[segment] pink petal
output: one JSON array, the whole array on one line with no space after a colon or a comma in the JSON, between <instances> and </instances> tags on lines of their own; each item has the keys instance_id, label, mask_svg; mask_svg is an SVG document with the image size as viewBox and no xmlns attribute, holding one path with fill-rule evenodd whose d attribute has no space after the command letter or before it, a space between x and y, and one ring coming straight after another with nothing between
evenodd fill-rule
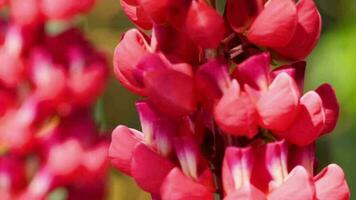
<instances>
[{"instance_id":1,"label":"pink petal","mask_svg":"<svg viewBox=\"0 0 356 200\"><path fill-rule=\"evenodd\" d=\"M225 35L225 26L223 18L218 14L216 10L206 4L205 1L199 1L193 0L190 6L185 20L185 24L184 29L185 31L197 45L203 48L216 48L224 37Z\"/></svg>"},{"instance_id":2,"label":"pink petal","mask_svg":"<svg viewBox=\"0 0 356 200\"><path fill-rule=\"evenodd\" d=\"M256 44L261 46L274 48L277 47L282 47L288 44L295 32L297 25L297 19L298 21L296 5L293 0L270 0L266 5L264 9L258 16L252 25L249 31L247 36L250 41Z\"/></svg>"},{"instance_id":3,"label":"pink petal","mask_svg":"<svg viewBox=\"0 0 356 200\"><path fill-rule=\"evenodd\" d=\"M276 142L271 143L267 144L265 151L265 161L266 167L274 183L278 185L282 183L288 175L288 162L287 158L288 154L288 145L283 139L282 141Z\"/></svg>"},{"instance_id":4,"label":"pink petal","mask_svg":"<svg viewBox=\"0 0 356 200\"><path fill-rule=\"evenodd\" d=\"M223 200L265 200L267 199L265 194L260 190L252 185L249 187L243 187L242 189L234 191L233 193L227 195Z\"/></svg>"},{"instance_id":5,"label":"pink petal","mask_svg":"<svg viewBox=\"0 0 356 200\"><path fill-rule=\"evenodd\" d=\"M136 103L136 108L140 118L142 133L143 131L144 142L146 145L153 146L157 143L158 151L162 151L166 153L170 153L165 151L166 149L167 151L172 147L164 145L170 145L173 138L177 131L175 125L158 111L153 105L146 101L140 101ZM162 148L158 148L163 144Z\"/></svg>"},{"instance_id":6,"label":"pink petal","mask_svg":"<svg viewBox=\"0 0 356 200\"><path fill-rule=\"evenodd\" d=\"M262 10L263 8L263 1L259 0L229 0L227 1L226 10L226 15L231 27L235 32L239 32L241 33L247 29L252 23L253 21Z\"/></svg>"},{"instance_id":7,"label":"pink petal","mask_svg":"<svg viewBox=\"0 0 356 200\"><path fill-rule=\"evenodd\" d=\"M238 83L234 80L231 86L218 103L215 108L214 115L216 121L220 128L225 132L233 135L240 136L245 136L251 138L256 135L258 131L257 128L258 117L256 112L255 107L248 96L244 93L240 94L239 87Z\"/></svg>"},{"instance_id":8,"label":"pink petal","mask_svg":"<svg viewBox=\"0 0 356 200\"><path fill-rule=\"evenodd\" d=\"M132 173L130 172L131 166L131 161L135 147L143 140L142 135L136 134L128 128L124 126L119 126L113 131L112 136L112 140L109 148L109 152L108 155L111 160L112 164L121 171L129 175Z\"/></svg>"},{"instance_id":9,"label":"pink petal","mask_svg":"<svg viewBox=\"0 0 356 200\"><path fill-rule=\"evenodd\" d=\"M251 148L244 148L228 147L225 151L225 153L222 170L222 177L223 185L225 193L229 195L229 194L234 193L235 190L245 190L242 188L250 188L250 181L252 170L254 160Z\"/></svg>"},{"instance_id":10,"label":"pink petal","mask_svg":"<svg viewBox=\"0 0 356 200\"><path fill-rule=\"evenodd\" d=\"M322 105L323 107L322 101L319 95L315 92L312 91L307 93L302 97L300 101L300 105L298 109L298 113L293 123L287 130L282 133L282 137L284 137L289 143L296 144L300 146L305 146L312 143L319 137L324 125L325 121L325 115Z\"/></svg>"},{"instance_id":11,"label":"pink petal","mask_svg":"<svg viewBox=\"0 0 356 200\"><path fill-rule=\"evenodd\" d=\"M144 77L144 84L147 91L147 95L155 107L164 113L170 116L177 117L185 115L190 113L194 111L196 106L196 102L194 81L193 77L187 75L177 71L168 69L158 69L146 73Z\"/></svg>"},{"instance_id":12,"label":"pink petal","mask_svg":"<svg viewBox=\"0 0 356 200\"><path fill-rule=\"evenodd\" d=\"M350 191L347 183L345 179L345 176L343 171L339 166L335 164L332 164L327 167L314 178L315 182L317 197L320 200L349 200L350 198Z\"/></svg>"},{"instance_id":13,"label":"pink petal","mask_svg":"<svg viewBox=\"0 0 356 200\"><path fill-rule=\"evenodd\" d=\"M106 173L109 165L108 158L108 154L109 144L105 141L106 142L101 142L90 147L90 149L87 149L84 155L83 162L82 164L86 171L87 175L88 176L83 179L93 180L92 179L97 177L100 176L105 176Z\"/></svg>"},{"instance_id":14,"label":"pink petal","mask_svg":"<svg viewBox=\"0 0 356 200\"><path fill-rule=\"evenodd\" d=\"M241 85L243 85L247 84L251 87L258 90L267 90L267 88L270 82L271 81L269 77L270 63L271 61L269 53L264 53L258 55L252 56L242 63L238 65L234 72L233 71L233 76L238 79Z\"/></svg>"},{"instance_id":15,"label":"pink petal","mask_svg":"<svg viewBox=\"0 0 356 200\"><path fill-rule=\"evenodd\" d=\"M314 200L315 198L315 189L313 180L304 168L300 166L296 166L290 173L285 181L282 185L271 192L268 196L268 200L278 200L282 199L299 200Z\"/></svg>"},{"instance_id":16,"label":"pink petal","mask_svg":"<svg viewBox=\"0 0 356 200\"><path fill-rule=\"evenodd\" d=\"M136 0L120 0L120 3L122 8L124 12L129 18L130 20L140 27L144 29L148 30L152 28L152 23L149 17L140 4L138 4Z\"/></svg>"},{"instance_id":17,"label":"pink petal","mask_svg":"<svg viewBox=\"0 0 356 200\"><path fill-rule=\"evenodd\" d=\"M139 186L146 191L155 194L159 194L161 185L168 174L174 167L174 164L169 160L159 155L141 143L137 145L134 151L131 167L131 173L133 177Z\"/></svg>"},{"instance_id":18,"label":"pink petal","mask_svg":"<svg viewBox=\"0 0 356 200\"><path fill-rule=\"evenodd\" d=\"M35 25L41 22L42 21L40 1L36 0L11 0L10 2L9 0L11 12L11 19L17 24L22 26L31 25Z\"/></svg>"},{"instance_id":19,"label":"pink petal","mask_svg":"<svg viewBox=\"0 0 356 200\"><path fill-rule=\"evenodd\" d=\"M228 69L225 61L219 60L221 59L216 59L205 64L199 67L198 71L196 73L196 81L197 91L199 91L199 98L204 104L210 108L214 105L218 99L222 96L223 92L227 90L230 86L231 81L228 73Z\"/></svg>"},{"instance_id":20,"label":"pink petal","mask_svg":"<svg viewBox=\"0 0 356 200\"><path fill-rule=\"evenodd\" d=\"M83 0L79 1L67 0L42 0L42 4L41 7L43 12L48 18L53 19L61 20L65 20L74 16L82 12L88 11L94 4L96 0Z\"/></svg>"},{"instance_id":21,"label":"pink petal","mask_svg":"<svg viewBox=\"0 0 356 200\"><path fill-rule=\"evenodd\" d=\"M105 58L100 55L99 54L97 59L93 59L93 63L89 64L85 69L81 70L71 70L70 77L67 83L71 93L74 97L72 103L76 105L83 106L89 106L98 99L97 98L101 93L106 85L106 81L108 77L109 73L109 69L107 67L107 63Z\"/></svg>"},{"instance_id":22,"label":"pink petal","mask_svg":"<svg viewBox=\"0 0 356 200\"><path fill-rule=\"evenodd\" d=\"M324 84L317 88L316 91L320 96L322 100L323 104L323 108L325 113L325 124L323 129L322 134L325 134L331 132L336 126L338 120L339 114L339 104L334 90L331 85L327 84Z\"/></svg>"},{"instance_id":23,"label":"pink petal","mask_svg":"<svg viewBox=\"0 0 356 200\"><path fill-rule=\"evenodd\" d=\"M315 162L316 158L315 154L316 150L315 146L317 146L313 143L304 147L294 146L296 145L290 145L288 155L288 169L292 170L295 166L299 165L302 166L307 170L309 174L314 174L314 169L316 165Z\"/></svg>"},{"instance_id":24,"label":"pink petal","mask_svg":"<svg viewBox=\"0 0 356 200\"><path fill-rule=\"evenodd\" d=\"M60 143L54 145L50 148L47 161L45 166L47 170L55 176L59 176L65 178L70 178L76 174L80 169L82 162L83 149L81 145L78 140L74 139L68 139Z\"/></svg>"},{"instance_id":25,"label":"pink petal","mask_svg":"<svg viewBox=\"0 0 356 200\"><path fill-rule=\"evenodd\" d=\"M116 76L123 85L132 91L138 94L143 95L144 93L143 89L143 85L136 79L134 74L137 66L140 61L150 50L149 44L147 39L143 33L136 29L131 29L124 34L122 40L118 45L115 50L114 57L114 71Z\"/></svg>"},{"instance_id":26,"label":"pink petal","mask_svg":"<svg viewBox=\"0 0 356 200\"><path fill-rule=\"evenodd\" d=\"M298 60L303 59L309 55L317 43L319 39L321 31L322 26L321 17L317 8L313 0L302 0L297 3L298 20L298 24L295 32L293 36L291 41L284 47L275 49L279 54L288 59L294 60Z\"/></svg>"},{"instance_id":27,"label":"pink petal","mask_svg":"<svg viewBox=\"0 0 356 200\"><path fill-rule=\"evenodd\" d=\"M199 149L192 136L181 136L181 137L175 139L175 148L178 160L182 169L182 171L185 175L194 179L198 179L198 170L199 158L200 154L199 153Z\"/></svg>"},{"instance_id":28,"label":"pink petal","mask_svg":"<svg viewBox=\"0 0 356 200\"><path fill-rule=\"evenodd\" d=\"M165 200L203 200L201 199L208 200L213 200L214 198L214 193L208 189L208 188L201 184L196 182L184 175L180 169L178 168L174 168L167 176L162 185L161 190L161 198Z\"/></svg>"},{"instance_id":29,"label":"pink petal","mask_svg":"<svg viewBox=\"0 0 356 200\"><path fill-rule=\"evenodd\" d=\"M257 109L261 119L262 126L268 129L280 131L287 129L295 118L297 112L297 108L299 101L299 91L295 82L290 76L285 73L281 73L274 79L272 83L269 87L269 90L263 93L257 103Z\"/></svg>"},{"instance_id":30,"label":"pink petal","mask_svg":"<svg viewBox=\"0 0 356 200\"><path fill-rule=\"evenodd\" d=\"M301 61L294 63L291 65L282 66L272 71L271 74L272 79L273 79L279 74L284 72L286 73L294 79L299 89L300 93L303 93L304 89L304 80L305 76L306 62L304 61Z\"/></svg>"}]
</instances>

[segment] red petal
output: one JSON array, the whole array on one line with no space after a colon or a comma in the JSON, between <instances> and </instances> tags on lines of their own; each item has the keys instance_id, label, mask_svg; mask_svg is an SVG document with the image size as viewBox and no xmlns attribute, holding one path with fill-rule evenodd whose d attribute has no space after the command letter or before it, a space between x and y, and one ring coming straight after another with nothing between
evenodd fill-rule
<instances>
[{"instance_id":1,"label":"red petal","mask_svg":"<svg viewBox=\"0 0 356 200\"><path fill-rule=\"evenodd\" d=\"M143 85L136 79L134 74L137 66L140 61L150 50L150 48L147 40L143 33L136 29L131 29L124 34L122 40L118 45L115 50L114 57L114 71L116 76L122 84L130 90L138 94L143 95L144 93L143 89Z\"/></svg>"},{"instance_id":2,"label":"red petal","mask_svg":"<svg viewBox=\"0 0 356 200\"><path fill-rule=\"evenodd\" d=\"M263 93L257 103L257 109L259 113L261 120L262 126L268 129L281 131L287 129L295 118L297 112L297 108L299 101L299 91L294 81L290 76L285 73L280 73L272 83L269 88L269 90Z\"/></svg>"},{"instance_id":3,"label":"red petal","mask_svg":"<svg viewBox=\"0 0 356 200\"><path fill-rule=\"evenodd\" d=\"M214 198L214 193L208 189L208 188L203 185L196 182L184 175L179 168L174 168L168 175L164 181L161 188L161 198L165 200L203 200L201 199L208 200L213 200Z\"/></svg>"},{"instance_id":4,"label":"red petal","mask_svg":"<svg viewBox=\"0 0 356 200\"><path fill-rule=\"evenodd\" d=\"M331 85L327 84L323 84L323 85L316 89L316 91L320 96L322 100L325 114L325 124L323 129L322 134L325 134L331 132L336 126L338 120L339 114L339 104L334 90Z\"/></svg>"},{"instance_id":5,"label":"red petal","mask_svg":"<svg viewBox=\"0 0 356 200\"><path fill-rule=\"evenodd\" d=\"M248 39L252 42L256 44L261 46L274 48L277 47L282 47L288 44L295 32L297 25L297 19L298 21L296 5L293 0L270 0L266 5L264 9L258 16L252 25L248 33Z\"/></svg>"},{"instance_id":6,"label":"red petal","mask_svg":"<svg viewBox=\"0 0 356 200\"><path fill-rule=\"evenodd\" d=\"M315 92L312 91L307 93L302 97L300 101L300 105L298 109L298 113L294 122L282 135L287 141L293 144L296 144L300 146L305 146L315 141L319 136L321 132L325 122L325 115L322 105L323 107L322 101L319 95Z\"/></svg>"},{"instance_id":7,"label":"red petal","mask_svg":"<svg viewBox=\"0 0 356 200\"><path fill-rule=\"evenodd\" d=\"M218 14L216 10L206 4L205 1L200 1L194 0L191 4L185 20L185 24L184 29L186 33L190 36L195 43L203 48L217 48L221 41L225 35L225 26L223 18Z\"/></svg>"},{"instance_id":8,"label":"red petal","mask_svg":"<svg viewBox=\"0 0 356 200\"><path fill-rule=\"evenodd\" d=\"M151 71L145 74L144 79L144 84L146 88L148 96L157 109L161 110L164 113L174 117L182 116L190 113L195 110L196 103L195 94L194 81L192 77L177 71L168 69L156 69L158 70Z\"/></svg>"},{"instance_id":9,"label":"red petal","mask_svg":"<svg viewBox=\"0 0 356 200\"><path fill-rule=\"evenodd\" d=\"M195 65L199 63L199 55L200 51L193 41L189 37L189 36L182 32L168 25L164 25L160 26L159 25L155 25L153 32L152 45L155 51L162 51L169 60L173 63L186 62Z\"/></svg>"},{"instance_id":10,"label":"red petal","mask_svg":"<svg viewBox=\"0 0 356 200\"><path fill-rule=\"evenodd\" d=\"M321 172L314 178L315 182L317 197L320 200L349 200L350 198L350 191L347 183L345 179L345 176L343 171L339 166L335 164L331 164Z\"/></svg>"},{"instance_id":11,"label":"red petal","mask_svg":"<svg viewBox=\"0 0 356 200\"><path fill-rule=\"evenodd\" d=\"M174 167L174 164L169 160L159 155L155 152L150 149L145 145L141 143L137 145L134 151L131 167L131 172L133 177L139 186L146 191L155 194L159 194L161 186L165 178L168 174Z\"/></svg>"},{"instance_id":12,"label":"red petal","mask_svg":"<svg viewBox=\"0 0 356 200\"><path fill-rule=\"evenodd\" d=\"M279 54L288 59L297 60L303 59L309 55L317 43L319 39L321 31L322 26L321 17L315 4L312 0L300 0L297 5L298 19L298 24L295 32L291 40L285 47L281 48L277 48L276 50Z\"/></svg>"},{"instance_id":13,"label":"red petal","mask_svg":"<svg viewBox=\"0 0 356 200\"><path fill-rule=\"evenodd\" d=\"M270 63L271 61L269 53L264 53L258 55L252 56L242 63L238 65L234 72L233 71L233 76L237 78L242 86L246 84L250 86L255 89L262 90L267 90L268 85L270 81L269 79L269 75Z\"/></svg>"},{"instance_id":14,"label":"red petal","mask_svg":"<svg viewBox=\"0 0 356 200\"><path fill-rule=\"evenodd\" d=\"M271 192L268 196L268 200L278 200L282 199L297 200L315 200L315 192L314 183L312 179L305 169L300 166L296 166L290 173L285 181L282 185Z\"/></svg>"},{"instance_id":15,"label":"red petal","mask_svg":"<svg viewBox=\"0 0 356 200\"><path fill-rule=\"evenodd\" d=\"M240 93L238 84L235 79L232 83L231 87L224 95L215 108L214 114L216 122L223 131L233 135L240 136L245 136L251 138L256 135L258 131L257 128L257 115L254 104L253 104L248 96L244 93L238 94Z\"/></svg>"},{"instance_id":16,"label":"red petal","mask_svg":"<svg viewBox=\"0 0 356 200\"><path fill-rule=\"evenodd\" d=\"M263 8L263 1L261 0L229 0L227 1L226 10L226 15L229 22L234 31L242 33L244 31L250 26L253 21L261 11Z\"/></svg>"},{"instance_id":17,"label":"red petal","mask_svg":"<svg viewBox=\"0 0 356 200\"><path fill-rule=\"evenodd\" d=\"M120 0L120 3L122 8L124 12L129 18L132 22L133 22L138 26L144 29L148 30L152 28L152 23L150 19L147 14L142 7L142 6L137 3L136 0Z\"/></svg>"},{"instance_id":18,"label":"red petal","mask_svg":"<svg viewBox=\"0 0 356 200\"><path fill-rule=\"evenodd\" d=\"M168 1L170 0L153 0L155 1L149 0L137 0L140 4L149 17L150 18L155 22L153 23L160 24L165 23L167 19L167 15Z\"/></svg>"},{"instance_id":19,"label":"red petal","mask_svg":"<svg viewBox=\"0 0 356 200\"><path fill-rule=\"evenodd\" d=\"M129 175L130 175L131 163L132 155L135 148L137 144L138 144L143 140L142 135L136 134L133 132L128 128L124 126L119 126L113 131L112 136L112 140L109 149L108 157L109 156L113 165L121 171Z\"/></svg>"}]
</instances>

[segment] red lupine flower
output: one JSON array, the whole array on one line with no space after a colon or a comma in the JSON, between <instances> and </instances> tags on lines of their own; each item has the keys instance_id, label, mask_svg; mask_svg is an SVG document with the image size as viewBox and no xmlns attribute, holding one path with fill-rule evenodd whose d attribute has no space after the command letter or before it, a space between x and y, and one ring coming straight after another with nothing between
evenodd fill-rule
<instances>
[{"instance_id":1,"label":"red lupine flower","mask_svg":"<svg viewBox=\"0 0 356 200\"><path fill-rule=\"evenodd\" d=\"M244 33L246 32L248 40L260 46L269 48L276 52L281 56L288 59L295 60L303 59L310 54L319 39L321 30L321 18L316 6L312 0L303 0L296 3L292 0L273 0L266 3L261 0L246 1L240 0L228 0L226 14L232 28L239 33Z\"/></svg>"},{"instance_id":2,"label":"red lupine flower","mask_svg":"<svg viewBox=\"0 0 356 200\"><path fill-rule=\"evenodd\" d=\"M147 96L154 105L163 112L172 116L182 116L195 110L195 106L196 100L194 94L194 80L192 76L192 67L186 63L182 63L172 64L162 53L152 54L154 50L149 45L143 34L136 30L131 30L125 34L122 41L116 48L114 62L116 75L123 85L134 92L144 96ZM156 43L159 47L159 38ZM173 89L179 87L182 89Z\"/></svg>"},{"instance_id":3,"label":"red lupine flower","mask_svg":"<svg viewBox=\"0 0 356 200\"><path fill-rule=\"evenodd\" d=\"M311 143L317 139L321 135L331 131L335 126L339 108L333 89L328 85L324 85L315 92L311 91L301 97L305 65L302 63L297 63L290 66L283 66L271 72L269 68L270 59L268 53L254 56L237 66L232 76L236 78L239 82L235 80L231 80L227 77L221 79L220 74L227 74L226 67L216 68L223 72L215 73L217 84L226 82L228 89L220 87L220 92L223 92L221 98L217 103L214 111L216 120L220 127L227 133L240 136L246 136L251 138L257 134L257 127L261 127L269 130L276 135L292 143L300 145L306 145ZM198 76L205 76L202 71L198 71ZM209 87L211 91L217 90ZM202 66L202 70L208 67ZM214 70L212 67L208 70Z\"/></svg>"},{"instance_id":4,"label":"red lupine flower","mask_svg":"<svg viewBox=\"0 0 356 200\"><path fill-rule=\"evenodd\" d=\"M152 36L147 36L136 28L126 32L115 51L114 60L114 68L116 76L125 87L146 99L136 105L140 117L142 132L119 125L113 132L109 155L115 167L134 178L140 187L151 194L153 200L175 200L210 199L219 198L229 200L241 199L272 200L289 198L297 200L304 199L329 199L328 195L334 199L341 200L349 200L350 193L341 168L333 164L324 169L319 175L315 176L315 150L314 143L318 137L331 131L335 128L339 112L339 106L334 92L331 86L324 84L314 91L310 91L303 95L306 62L302 61L313 49L319 38L321 26L321 19L313 0L302 0L297 2L293 0L255 0L251 1L239 0L227 0L224 19L205 0L120 0L123 10L136 25L147 30L152 29ZM271 70L272 60L269 51L277 58L297 61ZM229 24L235 33L225 38L225 24ZM159 167L146 168L156 165L160 163Z\"/></svg>"},{"instance_id":5,"label":"red lupine flower","mask_svg":"<svg viewBox=\"0 0 356 200\"><path fill-rule=\"evenodd\" d=\"M227 148L224 162L223 175L224 187L226 195L225 199L234 199L238 198L255 199L279 199L287 197L294 199L328 199L325 194L330 194L337 188L339 192L334 193L334 198L341 200L349 198L349 190L342 171L338 166L334 164L330 165L313 179L313 169L308 168L308 164L314 164L314 155L306 154L299 155L300 160L296 161L293 166L288 166L288 161L289 155L287 143L283 142L272 143L267 145L264 151L265 159L265 166L261 165L255 166L258 160L254 151L262 147L242 148L233 147ZM256 179L250 175L254 174L254 170L259 170L264 167L269 175L271 180L266 183L262 183L268 185L269 189L266 193L250 179ZM330 183L329 187L325 187L324 183L330 179L335 179ZM299 149L300 154L311 149ZM329 171L333 171L333 177L330 177L331 174L327 175Z\"/></svg>"},{"instance_id":6,"label":"red lupine flower","mask_svg":"<svg viewBox=\"0 0 356 200\"><path fill-rule=\"evenodd\" d=\"M195 42L199 46L203 48L216 48L225 35L225 25L222 17L211 7L203 0L174 1L170 0L160 0L156 1L142 0L138 1L124 0L119 0L124 11L131 20L137 25L145 29L151 29L153 25L168 23L177 30L183 32Z\"/></svg>"}]
</instances>

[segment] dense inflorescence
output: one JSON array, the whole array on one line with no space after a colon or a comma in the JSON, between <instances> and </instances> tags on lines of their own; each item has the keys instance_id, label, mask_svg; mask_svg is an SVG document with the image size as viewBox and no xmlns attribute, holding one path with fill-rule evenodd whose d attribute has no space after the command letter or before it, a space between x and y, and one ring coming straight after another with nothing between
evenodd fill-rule
<instances>
[{"instance_id":1,"label":"dense inflorescence","mask_svg":"<svg viewBox=\"0 0 356 200\"><path fill-rule=\"evenodd\" d=\"M313 0L227 0L223 14L215 9L215 1L195 0L120 0L123 10L138 28L128 30L123 36L115 51L114 59L115 73L119 81L130 91L143 97L136 105L140 119L142 132L120 125L113 131L109 155L114 166L134 179L141 188L151 194L154 200L210 200L214 199L237 200L242 199L257 200L264 199L275 200L279 199L312 200L347 200L351 196L342 169L333 163L319 173L316 172L315 143L318 138L330 132L335 128L339 113L339 105L333 88L328 84L323 84L315 90L304 93L305 59L311 52L319 40L321 29L321 17Z\"/></svg>"},{"instance_id":2,"label":"dense inflorescence","mask_svg":"<svg viewBox=\"0 0 356 200\"><path fill-rule=\"evenodd\" d=\"M109 146L109 139L102 135L98 129L92 116L92 108L97 98L103 90L108 74L107 62L104 55L92 46L80 30L70 25L74 17L86 11L94 4L93 0L78 1L68 0L6 0L0 2L0 7L5 10L4 15L0 20L0 189L0 200L36 200L47 199L53 191L66 192L64 198L73 200L86 199L100 200L105 198L106 176L108 165L107 151ZM48 27L60 20L65 26L53 32Z\"/></svg>"}]
</instances>

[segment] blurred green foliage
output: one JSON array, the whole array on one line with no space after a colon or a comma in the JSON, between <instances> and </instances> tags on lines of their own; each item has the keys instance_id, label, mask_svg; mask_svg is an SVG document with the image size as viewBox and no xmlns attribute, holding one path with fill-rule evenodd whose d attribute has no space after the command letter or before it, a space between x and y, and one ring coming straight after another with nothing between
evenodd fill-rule
<instances>
[{"instance_id":1,"label":"blurred green foliage","mask_svg":"<svg viewBox=\"0 0 356 200\"><path fill-rule=\"evenodd\" d=\"M306 82L307 89L313 89L325 82L331 83L335 87L341 106L341 114L339 124L336 130L331 134L322 138L318 145L318 154L320 167L324 167L328 163L335 162L343 167L352 191L356 193L356 133L353 132L356 128L356 20L356 0L316 0L323 18L323 33L320 41L314 52L308 60L308 64ZM133 26L120 10L118 0L99 0L95 9L89 16L81 20L81 24L91 40L102 50L107 53L109 62L111 62L114 49L124 31ZM100 102L100 110L99 117L106 130L110 130L119 124L123 124L135 128L139 127L137 115L134 107L134 103L138 98L125 90L112 76L108 83L107 88ZM148 195L140 191L130 178L120 174L116 171L111 173L110 178L108 200L114 200L133 199L140 200L149 199ZM223 0L217 0L220 6L223 4Z\"/></svg>"}]
</instances>

